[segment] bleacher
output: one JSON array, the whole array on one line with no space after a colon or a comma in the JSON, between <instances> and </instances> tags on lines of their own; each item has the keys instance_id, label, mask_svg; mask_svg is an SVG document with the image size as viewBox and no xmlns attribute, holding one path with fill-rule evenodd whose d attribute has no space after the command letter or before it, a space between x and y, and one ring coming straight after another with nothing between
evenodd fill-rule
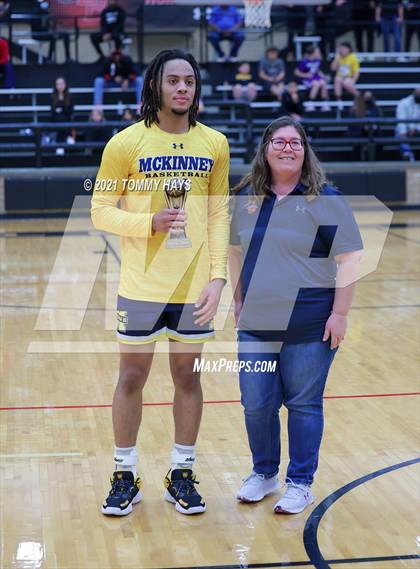
<instances>
[{"instance_id":1,"label":"bleacher","mask_svg":"<svg viewBox=\"0 0 420 569\"><path fill-rule=\"evenodd\" d=\"M101 63L80 63L39 65L41 50L28 44L24 47L19 42L28 32L33 0L16 0L13 4L14 20L8 28L15 65L16 89L0 89L0 168L70 167L97 166L107 137L127 126L121 122L122 111L126 106L136 111L134 90L106 89L103 108L106 118L105 134L103 142L88 142L87 131L98 126L87 122L93 106L93 82L101 70ZM398 101L409 94L419 85L420 69L420 53L373 53L358 53L361 67L358 89L372 91L381 111L381 118L367 121L349 118L349 111L353 103L349 98L339 103L334 100L332 80L329 85L330 97L329 110L325 110L323 102L317 102L309 107L305 101L304 123L313 146L323 161L339 163L349 161L373 163L377 161L400 161L399 142L395 137L395 112ZM260 92L256 101L251 104L233 101L230 85L226 85L232 78L235 64L203 61L203 99L206 110L198 119L226 134L229 141L233 165L245 167L251 160L262 132L270 121L282 114L281 104ZM50 110L52 86L59 75L64 75L70 87L74 111L72 123L52 123ZM137 31L135 18L128 18L126 47L135 59L143 50L134 45ZM76 143L57 142L56 132L76 130ZM143 32L159 33L159 19L142 24ZM286 61L286 82L294 78L297 61ZM278 31L282 25L281 9L277 8L274 29ZM255 74L262 53L256 51L251 65ZM415 153L419 154L420 138L411 138L410 143ZM173 33L179 24L188 25L189 33L194 22L187 19L182 22L174 22ZM73 51L77 54L79 29L72 39ZM202 31L197 47L201 57L207 50L202 47ZM358 127L368 123L371 129L366 133L358 133ZM137 73L143 73L145 64L137 63ZM325 62L323 71L330 75L329 63ZM156 7L156 13L163 14L164 7ZM80 30L86 37L91 30ZM161 33L168 34L171 29L165 28ZM199 21L202 26L202 11Z\"/></svg>"},{"instance_id":2,"label":"bleacher","mask_svg":"<svg viewBox=\"0 0 420 569\"><path fill-rule=\"evenodd\" d=\"M93 105L93 80L101 68L97 65L68 65L65 73L70 85L74 109L74 126L78 135L76 144L65 147L63 155L56 155L56 149L64 147L47 141L46 133L68 128L50 122L50 108L51 86L55 78L63 72L62 67L53 65L38 67L16 66L17 84L21 86L13 90L0 89L0 164L25 166L78 165L96 164L104 144L91 142L92 151L87 153L84 135L89 126L86 122ZM366 62L362 63L359 90L372 90L383 117L376 122L380 128L380 137L373 128L370 137L349 137L348 132L351 123L358 125L357 121L348 118L348 112L353 102L349 99L338 104L331 95L330 110L325 111L321 102L315 104L315 110L305 111L304 120L314 146L323 160L399 160L398 143L394 138L396 105L400 99L410 93L418 84L416 80L420 75L420 67L417 61L403 63ZM282 113L281 104L262 95L251 105L232 101L231 87L222 85L233 72L233 64L210 63L208 67L203 88L203 97L206 112L200 117L201 121L225 133L229 140L233 159L245 163L251 159L257 141L266 125ZM133 90L108 89L105 94L103 109L105 113L110 134L121 128L120 119L124 107L136 109ZM288 62L286 80L293 78L295 62ZM420 141L413 141L415 151L420 147Z\"/></svg>"}]
</instances>

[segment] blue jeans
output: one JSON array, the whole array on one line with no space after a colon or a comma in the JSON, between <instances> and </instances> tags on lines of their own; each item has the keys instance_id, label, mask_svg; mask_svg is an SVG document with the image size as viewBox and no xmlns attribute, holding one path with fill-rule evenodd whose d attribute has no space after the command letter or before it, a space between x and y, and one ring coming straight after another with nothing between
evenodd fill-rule
<instances>
[{"instance_id":1,"label":"blue jeans","mask_svg":"<svg viewBox=\"0 0 420 569\"><path fill-rule=\"evenodd\" d=\"M105 85L110 88L115 87L120 87L120 85L111 80L107 82L104 77L96 77L94 84L94 105L102 105L103 101L103 94ZM130 87L135 87L136 95L136 103L140 104L141 99L141 95L143 84L143 79L141 76L137 76L134 81L130 81Z\"/></svg>"},{"instance_id":2,"label":"blue jeans","mask_svg":"<svg viewBox=\"0 0 420 569\"><path fill-rule=\"evenodd\" d=\"M232 44L230 55L230 57L237 57L239 49L245 39L245 35L243 31L238 30L229 34L228 36L224 36L221 32L212 31L208 33L208 39L211 44L217 53L218 57L224 57L225 55L220 46L220 42L224 40L229 40Z\"/></svg>"},{"instance_id":3,"label":"blue jeans","mask_svg":"<svg viewBox=\"0 0 420 569\"><path fill-rule=\"evenodd\" d=\"M256 372L240 370L240 379L241 401L244 408L245 420L249 443L252 454L254 471L268 478L278 474L280 461L280 426L279 411L282 404L288 409L289 464L286 477L296 483L311 485L317 468L319 451L323 430L323 395L328 372L337 350L330 350L330 342L314 342L295 344L283 344L278 352L273 343L273 351L267 352L266 342L264 351L258 349L258 338L251 333L239 331L239 361L250 361L252 370L255 361L277 362L275 371ZM241 343L255 341L255 351L242 351Z\"/></svg>"},{"instance_id":4,"label":"blue jeans","mask_svg":"<svg viewBox=\"0 0 420 569\"><path fill-rule=\"evenodd\" d=\"M0 65L0 73L4 74L4 88L15 88L15 79L14 70L11 62L9 61L4 64Z\"/></svg>"},{"instance_id":5,"label":"blue jeans","mask_svg":"<svg viewBox=\"0 0 420 569\"><path fill-rule=\"evenodd\" d=\"M407 158L411 160L415 159L414 153L409 143L407 142L401 142L400 145L400 154L403 159ZM397 132L396 137L397 139L406 138L407 135L402 135ZM418 133L419 135L420 133L420 129Z\"/></svg>"},{"instance_id":6,"label":"blue jeans","mask_svg":"<svg viewBox=\"0 0 420 569\"><path fill-rule=\"evenodd\" d=\"M394 52L401 52L401 27L399 22L397 22L397 18L393 16L392 21L384 18L381 21L381 28L384 40L384 51L387 52L391 51L390 48L390 43L389 39L391 34L393 35L394 39Z\"/></svg>"}]
</instances>

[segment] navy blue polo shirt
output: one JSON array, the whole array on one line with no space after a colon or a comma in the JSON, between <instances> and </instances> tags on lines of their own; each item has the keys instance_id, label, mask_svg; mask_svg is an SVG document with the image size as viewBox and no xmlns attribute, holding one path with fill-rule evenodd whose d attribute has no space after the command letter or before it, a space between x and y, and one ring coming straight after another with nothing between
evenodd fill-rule
<instances>
[{"instance_id":1,"label":"navy blue polo shirt","mask_svg":"<svg viewBox=\"0 0 420 569\"><path fill-rule=\"evenodd\" d=\"M252 197L249 188L245 188L233 198L230 243L241 246L244 254L244 263L241 276L244 302L238 326L239 330L248 331L268 340L294 343L322 341L325 325L333 306L337 265L334 257L339 254L361 250L363 245L358 227L348 201L336 187L325 186L318 197L309 197L304 195L306 188L300 183L291 194L279 200L276 195L259 199Z\"/></svg>"}]
</instances>

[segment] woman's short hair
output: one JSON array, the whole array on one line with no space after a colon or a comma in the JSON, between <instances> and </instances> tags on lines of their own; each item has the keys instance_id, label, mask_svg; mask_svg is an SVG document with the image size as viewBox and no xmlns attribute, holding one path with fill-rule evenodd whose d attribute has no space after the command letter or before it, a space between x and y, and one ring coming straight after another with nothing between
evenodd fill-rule
<instances>
[{"instance_id":1,"label":"woman's short hair","mask_svg":"<svg viewBox=\"0 0 420 569\"><path fill-rule=\"evenodd\" d=\"M324 171L309 142L304 128L300 122L289 116L282 116L272 122L266 127L259 144L254 158L251 165L251 171L246 175L232 191L237 192L249 185L254 196L272 196L271 185L272 179L271 170L266 157L267 148L274 133L281 128L291 126L297 130L302 141L304 149L304 159L300 181L306 188L305 194L314 196L319 195L324 185L327 185L327 180Z\"/></svg>"}]
</instances>

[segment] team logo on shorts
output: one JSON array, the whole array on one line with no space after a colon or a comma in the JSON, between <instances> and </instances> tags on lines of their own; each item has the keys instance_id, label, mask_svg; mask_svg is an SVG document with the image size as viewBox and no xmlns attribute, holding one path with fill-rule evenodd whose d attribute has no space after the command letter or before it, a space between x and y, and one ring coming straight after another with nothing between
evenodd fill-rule
<instances>
[{"instance_id":1,"label":"team logo on shorts","mask_svg":"<svg viewBox=\"0 0 420 569\"><path fill-rule=\"evenodd\" d=\"M117 317L118 325L117 327L118 331L122 332L126 332L127 328L127 324L128 320L127 311L123 310L117 310Z\"/></svg>"}]
</instances>

